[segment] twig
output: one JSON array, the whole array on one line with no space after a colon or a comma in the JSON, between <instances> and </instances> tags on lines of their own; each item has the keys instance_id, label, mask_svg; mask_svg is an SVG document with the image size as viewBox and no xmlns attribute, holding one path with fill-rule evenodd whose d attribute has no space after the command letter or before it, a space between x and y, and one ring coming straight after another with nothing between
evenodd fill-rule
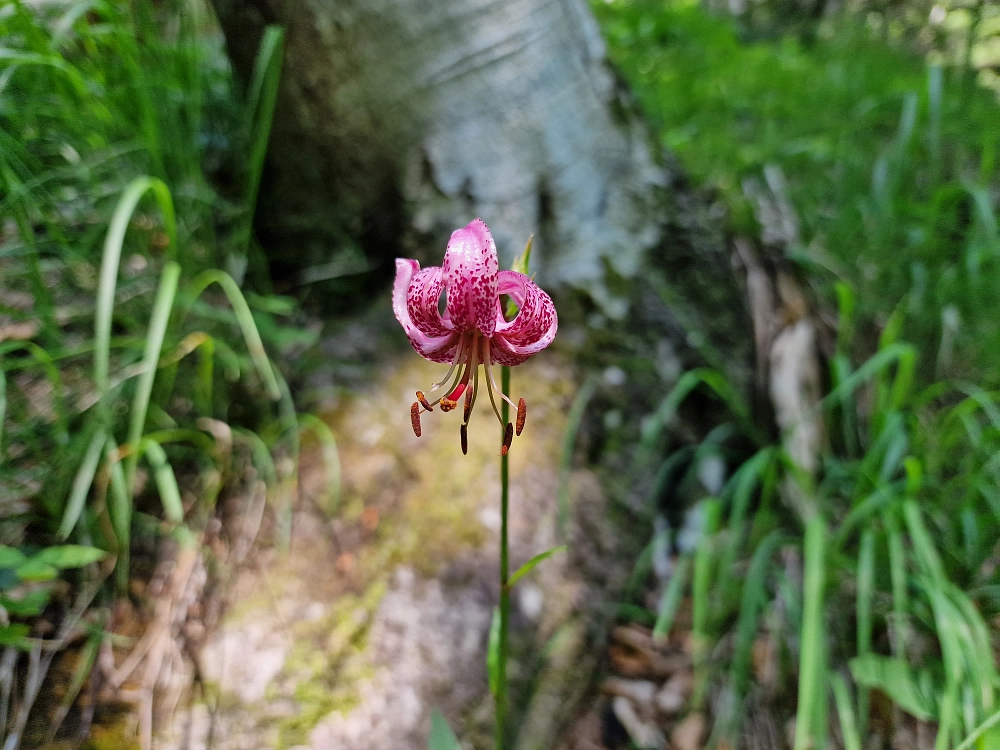
<instances>
[{"instance_id":1,"label":"twig","mask_svg":"<svg viewBox=\"0 0 1000 750\"><path fill-rule=\"evenodd\" d=\"M64 620L55 638L49 641L35 641L29 656L29 669L24 692L24 697L19 707L3 750L17 750L35 700L57 652L61 650L73 629L86 611L103 582L111 571L109 566L89 587L85 587L81 592L74 607ZM46 653L42 659L43 649Z\"/></svg>"}]
</instances>

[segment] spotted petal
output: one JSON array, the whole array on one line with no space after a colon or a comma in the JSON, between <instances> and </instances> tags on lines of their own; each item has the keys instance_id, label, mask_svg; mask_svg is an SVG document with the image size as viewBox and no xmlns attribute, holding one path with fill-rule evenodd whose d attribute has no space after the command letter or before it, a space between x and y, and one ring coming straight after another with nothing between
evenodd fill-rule
<instances>
[{"instance_id":1,"label":"spotted petal","mask_svg":"<svg viewBox=\"0 0 1000 750\"><path fill-rule=\"evenodd\" d=\"M524 274L512 271L501 271L498 280L498 293L510 296L520 309L514 319L506 323L498 314L495 333L491 342L491 355L494 362L505 365L516 365L544 349L554 340L558 326L557 314L551 298Z\"/></svg>"},{"instance_id":2,"label":"spotted petal","mask_svg":"<svg viewBox=\"0 0 1000 750\"><path fill-rule=\"evenodd\" d=\"M450 335L453 331L453 327L450 321L442 318L439 309L439 300L445 285L441 267L429 267L418 271L413 275L406 292L407 310L415 327L425 335L434 337Z\"/></svg>"},{"instance_id":3,"label":"spotted petal","mask_svg":"<svg viewBox=\"0 0 1000 750\"><path fill-rule=\"evenodd\" d=\"M488 337L495 331L498 306L498 262L495 243L487 226L481 219L475 219L469 225L452 233L445 255L442 268L447 295L446 308L451 323L457 332L476 330Z\"/></svg>"},{"instance_id":4,"label":"spotted petal","mask_svg":"<svg viewBox=\"0 0 1000 750\"><path fill-rule=\"evenodd\" d=\"M437 268L420 269L418 261L407 259L396 259L396 274L393 291L393 311L417 353L429 360L442 363L451 363L454 357L459 337L450 330L437 312L437 297L434 298L433 308L436 319L421 301L434 292L435 275L439 281L441 270ZM411 295L411 288L415 285L415 290ZM440 295L440 284L436 293ZM409 304L412 296L414 304Z\"/></svg>"}]
</instances>

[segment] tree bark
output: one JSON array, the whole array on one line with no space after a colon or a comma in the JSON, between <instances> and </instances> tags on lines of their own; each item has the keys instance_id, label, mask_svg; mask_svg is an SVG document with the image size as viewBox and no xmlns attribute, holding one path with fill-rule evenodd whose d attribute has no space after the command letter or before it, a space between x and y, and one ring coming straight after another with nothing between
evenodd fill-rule
<instances>
[{"instance_id":1,"label":"tree bark","mask_svg":"<svg viewBox=\"0 0 1000 750\"><path fill-rule=\"evenodd\" d=\"M628 311L624 295L611 291L606 276L636 277L649 250L658 249L671 256L686 242L667 226L676 209L677 171L659 161L648 132L607 63L600 32L584 0L248 0L214 0L235 68L246 79L265 24L278 23L287 29L284 71L257 220L257 232L276 260L300 266L328 263L338 250L354 245L389 273L395 254L438 255L449 231L480 215L490 225L504 261L513 257L534 232L538 277L544 283L586 289L609 316L620 318ZM726 251L713 241L714 260L698 247L702 262L725 261Z\"/></svg>"}]
</instances>

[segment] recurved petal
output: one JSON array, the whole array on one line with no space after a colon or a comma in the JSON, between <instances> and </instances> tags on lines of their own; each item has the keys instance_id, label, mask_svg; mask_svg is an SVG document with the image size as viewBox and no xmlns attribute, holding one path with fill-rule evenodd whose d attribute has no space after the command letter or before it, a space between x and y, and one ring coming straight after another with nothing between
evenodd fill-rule
<instances>
[{"instance_id":1,"label":"recurved petal","mask_svg":"<svg viewBox=\"0 0 1000 750\"><path fill-rule=\"evenodd\" d=\"M424 272L420 271L419 263L414 260L396 258L396 275L393 291L393 308L395 316L402 326L414 349L422 356L432 361L449 363L453 360L458 339L454 333L447 331L442 335L429 335L421 331L411 315L407 302L408 292L414 277ZM424 269L430 271L436 269Z\"/></svg>"},{"instance_id":2,"label":"recurved petal","mask_svg":"<svg viewBox=\"0 0 1000 750\"><path fill-rule=\"evenodd\" d=\"M465 227L452 233L445 255L442 267L447 294L446 307L449 318L456 331L477 330L487 336L491 336L495 330L498 305L498 262L495 244L487 226L482 220L477 218Z\"/></svg>"},{"instance_id":3,"label":"recurved petal","mask_svg":"<svg viewBox=\"0 0 1000 750\"><path fill-rule=\"evenodd\" d=\"M395 316L408 335L414 327L407 305L407 295L409 287L414 275L421 269L418 261L412 259L396 258L396 272L393 289L393 309Z\"/></svg>"},{"instance_id":4,"label":"recurved petal","mask_svg":"<svg viewBox=\"0 0 1000 750\"><path fill-rule=\"evenodd\" d=\"M442 319L438 304L444 285L443 273L441 267L430 267L416 272L411 279L406 294L407 311L414 326L425 335L435 337L448 335L454 330L450 322Z\"/></svg>"},{"instance_id":5,"label":"recurved petal","mask_svg":"<svg viewBox=\"0 0 1000 750\"><path fill-rule=\"evenodd\" d=\"M500 336L495 334L490 340L491 344L490 349L490 358L491 364L505 366L513 366L520 365L530 357L530 355L518 354L512 351L509 344Z\"/></svg>"},{"instance_id":6,"label":"recurved petal","mask_svg":"<svg viewBox=\"0 0 1000 750\"><path fill-rule=\"evenodd\" d=\"M517 315L508 323L498 316L493 347L510 356L526 358L544 349L554 340L558 326L557 314L551 298L524 274L512 271L503 271L499 273L498 293L510 296L519 308Z\"/></svg>"},{"instance_id":7,"label":"recurved petal","mask_svg":"<svg viewBox=\"0 0 1000 750\"><path fill-rule=\"evenodd\" d=\"M454 333L439 337L426 337L418 331L415 336L409 336L410 343L416 352L425 358L431 361L444 364L449 364L453 362L460 338L458 334Z\"/></svg>"}]
</instances>

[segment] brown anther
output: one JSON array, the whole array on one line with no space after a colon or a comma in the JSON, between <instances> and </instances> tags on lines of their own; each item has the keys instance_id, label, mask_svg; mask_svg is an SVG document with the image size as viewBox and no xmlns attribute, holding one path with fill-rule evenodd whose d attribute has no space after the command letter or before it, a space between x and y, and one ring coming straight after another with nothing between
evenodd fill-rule
<instances>
[{"instance_id":1,"label":"brown anther","mask_svg":"<svg viewBox=\"0 0 1000 750\"><path fill-rule=\"evenodd\" d=\"M442 412L449 412L453 410L457 407L457 401L446 397L441 399L440 403L440 407Z\"/></svg>"},{"instance_id":2,"label":"brown anther","mask_svg":"<svg viewBox=\"0 0 1000 750\"><path fill-rule=\"evenodd\" d=\"M473 389L471 386L466 389L464 403L463 423L468 423L472 408L473 398Z\"/></svg>"},{"instance_id":3,"label":"brown anther","mask_svg":"<svg viewBox=\"0 0 1000 750\"><path fill-rule=\"evenodd\" d=\"M468 442L467 425L463 423L460 428L460 434L462 451L465 456L468 452Z\"/></svg>"},{"instance_id":4,"label":"brown anther","mask_svg":"<svg viewBox=\"0 0 1000 750\"><path fill-rule=\"evenodd\" d=\"M414 402L411 407L411 424L413 431L418 438L421 436L420 409L420 403Z\"/></svg>"},{"instance_id":5,"label":"brown anther","mask_svg":"<svg viewBox=\"0 0 1000 750\"><path fill-rule=\"evenodd\" d=\"M514 434L514 429L512 423L507 422L505 430L503 444L501 450L501 455L506 457L512 442Z\"/></svg>"},{"instance_id":6,"label":"brown anther","mask_svg":"<svg viewBox=\"0 0 1000 750\"><path fill-rule=\"evenodd\" d=\"M433 407L428 401L425 396L423 392L418 390L416 393L416 397L421 406L428 411L433 411Z\"/></svg>"},{"instance_id":7,"label":"brown anther","mask_svg":"<svg viewBox=\"0 0 1000 750\"><path fill-rule=\"evenodd\" d=\"M518 402L515 429L515 434L519 437L525 425L526 415L526 403L524 398L520 398Z\"/></svg>"}]
</instances>

